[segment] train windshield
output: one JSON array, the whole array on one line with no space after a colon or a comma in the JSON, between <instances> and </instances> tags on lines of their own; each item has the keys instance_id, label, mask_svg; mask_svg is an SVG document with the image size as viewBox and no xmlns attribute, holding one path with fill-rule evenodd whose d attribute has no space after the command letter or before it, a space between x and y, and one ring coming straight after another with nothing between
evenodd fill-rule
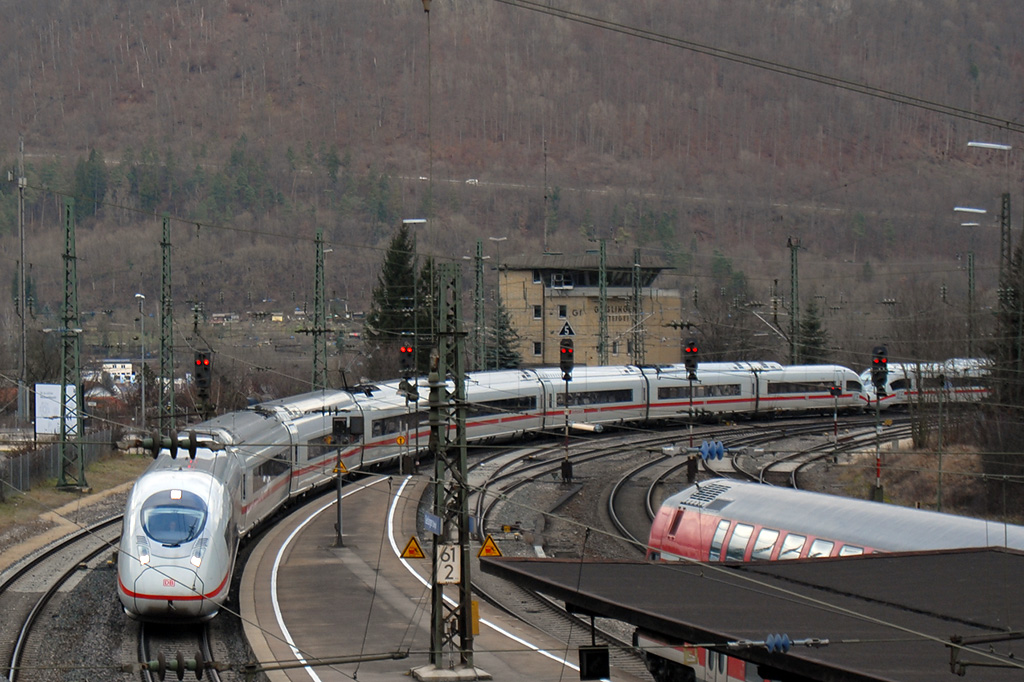
<instances>
[{"instance_id":1,"label":"train windshield","mask_svg":"<svg viewBox=\"0 0 1024 682\"><path fill-rule=\"evenodd\" d=\"M143 504L141 518L144 531L151 539L166 546L177 546L196 539L204 528L207 515L207 506L199 496L185 490L169 490L154 494Z\"/></svg>"}]
</instances>

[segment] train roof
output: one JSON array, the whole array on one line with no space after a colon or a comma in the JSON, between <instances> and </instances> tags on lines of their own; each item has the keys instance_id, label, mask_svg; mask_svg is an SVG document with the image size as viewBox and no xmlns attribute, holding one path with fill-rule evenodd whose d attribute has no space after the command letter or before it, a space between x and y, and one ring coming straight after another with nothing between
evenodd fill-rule
<instances>
[{"instance_id":1,"label":"train roof","mask_svg":"<svg viewBox=\"0 0 1024 682\"><path fill-rule=\"evenodd\" d=\"M686 489L666 499L665 506L694 509L751 524L870 547L882 551L911 551L993 546L1024 549L1024 527L979 519L831 495L725 479L713 479Z\"/></svg>"},{"instance_id":2,"label":"train roof","mask_svg":"<svg viewBox=\"0 0 1024 682\"><path fill-rule=\"evenodd\" d=\"M279 411L293 417L314 412L323 412L338 408L349 406L354 403L353 394L347 391L339 390L319 390L263 402L248 408L250 410L257 412Z\"/></svg>"},{"instance_id":3,"label":"train roof","mask_svg":"<svg viewBox=\"0 0 1024 682\"><path fill-rule=\"evenodd\" d=\"M784 368L780 363L772 361L730 361L726 362L698 362L698 371L702 370L711 371L753 371L776 370Z\"/></svg>"}]
</instances>

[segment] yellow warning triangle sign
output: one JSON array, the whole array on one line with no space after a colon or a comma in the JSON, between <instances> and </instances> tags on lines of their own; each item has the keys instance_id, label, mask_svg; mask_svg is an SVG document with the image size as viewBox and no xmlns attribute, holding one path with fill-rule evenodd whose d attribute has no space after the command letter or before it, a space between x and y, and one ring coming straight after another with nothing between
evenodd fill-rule
<instances>
[{"instance_id":1,"label":"yellow warning triangle sign","mask_svg":"<svg viewBox=\"0 0 1024 682\"><path fill-rule=\"evenodd\" d=\"M338 473L343 474L347 474L348 472L347 468L346 468L344 463L339 459L338 463L333 472L333 473L338 474Z\"/></svg>"},{"instance_id":2,"label":"yellow warning triangle sign","mask_svg":"<svg viewBox=\"0 0 1024 682\"><path fill-rule=\"evenodd\" d=\"M489 533L478 553L477 557L500 557L503 556Z\"/></svg>"},{"instance_id":3,"label":"yellow warning triangle sign","mask_svg":"<svg viewBox=\"0 0 1024 682\"><path fill-rule=\"evenodd\" d=\"M424 559L425 555L420 545L416 536L412 536L405 547L401 554L401 558L408 559Z\"/></svg>"}]
</instances>

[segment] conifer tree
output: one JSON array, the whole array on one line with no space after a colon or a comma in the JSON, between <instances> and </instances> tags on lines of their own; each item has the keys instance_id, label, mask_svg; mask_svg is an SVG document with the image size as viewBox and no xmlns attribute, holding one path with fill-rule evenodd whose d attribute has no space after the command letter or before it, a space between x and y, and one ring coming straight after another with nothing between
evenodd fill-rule
<instances>
[{"instance_id":1,"label":"conifer tree","mask_svg":"<svg viewBox=\"0 0 1024 682\"><path fill-rule=\"evenodd\" d=\"M519 367L523 361L518 349L520 338L518 332L512 324L511 317L499 296L494 319L493 337L488 345L488 356L487 369L514 369Z\"/></svg>"},{"instance_id":2,"label":"conifer tree","mask_svg":"<svg viewBox=\"0 0 1024 682\"><path fill-rule=\"evenodd\" d=\"M397 347L402 337L413 334L415 328L414 309L414 284L416 280L414 270L414 250L409 228L404 223L390 242L372 295L371 308L365 323L365 335L371 340Z\"/></svg>"},{"instance_id":3,"label":"conifer tree","mask_svg":"<svg viewBox=\"0 0 1024 682\"><path fill-rule=\"evenodd\" d=\"M821 317L816 302L812 299L805 308L805 312L800 322L800 354L801 361L810 364L824 364L828 359L828 335L823 326Z\"/></svg>"}]
</instances>

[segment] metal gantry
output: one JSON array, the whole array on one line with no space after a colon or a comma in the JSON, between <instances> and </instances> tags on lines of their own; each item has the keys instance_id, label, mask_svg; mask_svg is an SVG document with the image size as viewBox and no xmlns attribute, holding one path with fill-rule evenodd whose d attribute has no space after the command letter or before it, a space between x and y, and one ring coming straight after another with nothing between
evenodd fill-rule
<instances>
[{"instance_id":1,"label":"metal gantry","mask_svg":"<svg viewBox=\"0 0 1024 682\"><path fill-rule=\"evenodd\" d=\"M482 239L477 239L476 244L475 271L474 314L474 369L481 370L486 369L485 303L484 282L484 269L483 264L484 260Z\"/></svg>"},{"instance_id":2,"label":"metal gantry","mask_svg":"<svg viewBox=\"0 0 1024 682\"><path fill-rule=\"evenodd\" d=\"M794 365L798 364L800 356L799 321L800 314L799 305L798 274L798 253L800 246L800 238L789 237L787 245L791 252L791 296L790 307L791 311L790 338L790 362Z\"/></svg>"},{"instance_id":3,"label":"metal gantry","mask_svg":"<svg viewBox=\"0 0 1024 682\"><path fill-rule=\"evenodd\" d=\"M428 377L430 438L429 445L435 461L435 473L433 513L440 519L440 533L435 538L432 548L434 575L432 598L430 665L412 672L422 679L431 678L432 672L445 668L444 652L448 650L457 656L457 668L474 670L468 487L467 474L466 406L464 348L465 335L461 314L460 269L457 264L447 263L439 265L438 309L438 330L436 350L432 353ZM438 576L439 557L443 554L457 554L461 568L457 581L458 597L454 606L444 600L444 586ZM448 396L447 381L449 374L454 387L453 395ZM451 419L455 421L454 438L449 428ZM480 672L474 679L487 679L486 673Z\"/></svg>"},{"instance_id":4,"label":"metal gantry","mask_svg":"<svg viewBox=\"0 0 1024 682\"><path fill-rule=\"evenodd\" d=\"M328 389L327 350L327 330L325 322L325 290L323 228L318 228L316 234L316 255L313 312L313 327L310 331L313 338L313 354L312 387L314 391Z\"/></svg>"},{"instance_id":5,"label":"metal gantry","mask_svg":"<svg viewBox=\"0 0 1024 682\"><path fill-rule=\"evenodd\" d=\"M156 394L158 398L158 427L161 434L173 433L175 422L174 370L173 357L173 306L172 285L170 219L169 215L164 213L162 223L161 253L162 267L161 272L160 321L160 370Z\"/></svg>"},{"instance_id":6,"label":"metal gantry","mask_svg":"<svg viewBox=\"0 0 1024 682\"><path fill-rule=\"evenodd\" d=\"M632 311L633 315L632 326L632 364L641 365L645 363L644 333L643 326L643 310L642 287L640 263L640 249L634 249L632 276Z\"/></svg>"},{"instance_id":7,"label":"metal gantry","mask_svg":"<svg viewBox=\"0 0 1024 682\"><path fill-rule=\"evenodd\" d=\"M607 280L606 247L606 239L602 238L599 242L600 246L599 257L599 325L597 351L599 364L605 366L609 364L608 345Z\"/></svg>"},{"instance_id":8,"label":"metal gantry","mask_svg":"<svg viewBox=\"0 0 1024 682\"><path fill-rule=\"evenodd\" d=\"M80 338L78 298L77 262L75 240L74 199L66 198L64 208L65 226L64 273L64 295L60 333L62 346L61 367L61 403L59 447L61 466L58 482L58 488L87 488L83 453L79 441L81 434L81 407L82 403L80 361Z\"/></svg>"},{"instance_id":9,"label":"metal gantry","mask_svg":"<svg viewBox=\"0 0 1024 682\"><path fill-rule=\"evenodd\" d=\"M24 170L24 141L23 136L19 136L19 156L17 181L18 189L18 229L20 254L18 264L18 289L17 310L20 321L20 341L17 416L19 425L28 423L30 418L28 385L27 380L27 337L26 326L28 311L28 298L26 290L25 255L25 219L24 196L27 183Z\"/></svg>"}]
</instances>

